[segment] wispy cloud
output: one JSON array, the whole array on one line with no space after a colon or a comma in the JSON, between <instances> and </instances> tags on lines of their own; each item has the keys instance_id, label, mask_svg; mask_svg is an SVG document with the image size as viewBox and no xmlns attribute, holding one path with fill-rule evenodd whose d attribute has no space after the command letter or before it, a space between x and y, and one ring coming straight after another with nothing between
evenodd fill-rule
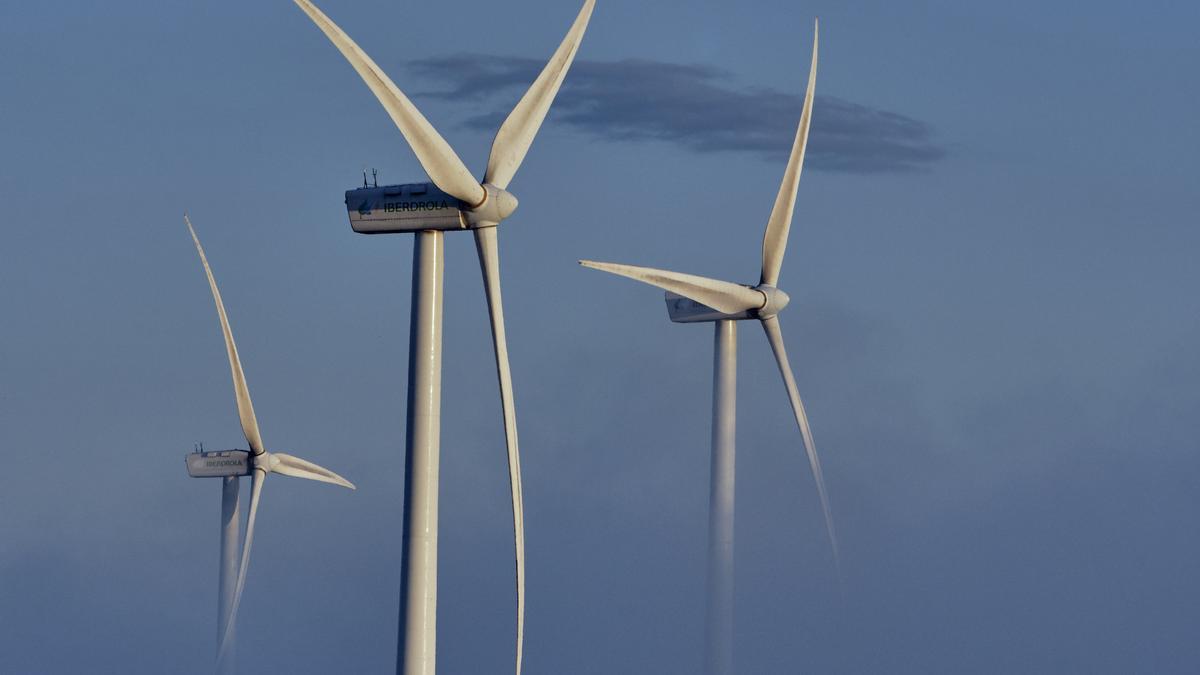
<instances>
[{"instance_id":1,"label":"wispy cloud","mask_svg":"<svg viewBox=\"0 0 1200 675\"><path fill-rule=\"evenodd\" d=\"M749 152L774 160L787 157L802 105L800 93L784 93L770 88L740 86L730 75L714 67L634 59L615 61L576 61L551 112L552 120L604 140L667 142L698 153ZM925 123L903 115L828 96L817 96L806 164L815 169L864 173L924 170L945 156L945 149L934 140L931 128ZM535 59L462 54L410 61L409 66L418 76L447 84L448 88L419 95L434 98L474 99L485 103L504 98L507 106L466 119L467 127L483 130L496 130L513 102L535 78L543 64ZM512 101L501 95L511 93Z\"/></svg>"}]
</instances>

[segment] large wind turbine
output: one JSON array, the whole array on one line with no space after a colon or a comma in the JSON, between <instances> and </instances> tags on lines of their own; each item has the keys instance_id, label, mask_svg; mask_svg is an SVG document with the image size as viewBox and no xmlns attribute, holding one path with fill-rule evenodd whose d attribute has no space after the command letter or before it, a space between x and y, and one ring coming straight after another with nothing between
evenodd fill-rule
<instances>
[{"instance_id":1,"label":"large wind turbine","mask_svg":"<svg viewBox=\"0 0 1200 675\"><path fill-rule=\"evenodd\" d=\"M594 0L586 0L563 41L500 128L494 140L482 183L476 180L455 152L385 73L340 28L308 0L294 0L348 60L387 111L433 182L347 190L346 205L353 230L364 234L415 232L413 265L408 394L400 627L397 670L405 675L431 675L435 672L436 638L437 540L444 231L472 230L475 240L488 304L499 383L509 467L514 525L517 604L516 673L521 673L523 653L524 595L524 552L523 511L516 421L502 309L496 226L517 208L517 198L505 190L522 162L574 58L593 10Z\"/></svg>"},{"instance_id":2,"label":"large wind turbine","mask_svg":"<svg viewBox=\"0 0 1200 675\"><path fill-rule=\"evenodd\" d=\"M837 542L821 468L808 421L788 360L777 315L789 302L788 295L776 287L787 242L811 118L817 63L816 23L811 68L804 103L790 158L764 234L761 276L757 286L750 286L658 269L582 260L581 265L634 279L664 289L670 319L676 323L715 322L714 382L708 566L707 671L715 675L732 673L734 487L736 400L736 320L760 320L777 361L815 480L835 561L837 557Z\"/></svg>"},{"instance_id":3,"label":"large wind turbine","mask_svg":"<svg viewBox=\"0 0 1200 675\"><path fill-rule=\"evenodd\" d=\"M353 489L354 485L335 473L313 463L288 454L266 451L259 429L239 356L219 291L204 251L186 214L185 220L203 265L220 321L230 364L240 422L250 450L195 452L187 456L188 472L194 477L222 477L222 515L221 560L219 569L218 672L232 673L234 669L232 650L236 628L236 618L244 586L261 492L267 474L272 473L330 483ZM236 564L239 534L239 480L242 475L251 475L251 497L245 539L241 549L240 565Z\"/></svg>"}]
</instances>

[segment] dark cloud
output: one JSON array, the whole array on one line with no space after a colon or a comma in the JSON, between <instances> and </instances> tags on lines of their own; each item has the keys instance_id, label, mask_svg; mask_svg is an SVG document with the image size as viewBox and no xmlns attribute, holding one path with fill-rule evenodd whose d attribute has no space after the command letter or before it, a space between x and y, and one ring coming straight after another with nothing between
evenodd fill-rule
<instances>
[{"instance_id":1,"label":"dark cloud","mask_svg":"<svg viewBox=\"0 0 1200 675\"><path fill-rule=\"evenodd\" d=\"M784 93L769 88L739 86L729 74L710 66L628 59L619 61L576 61L555 105L553 120L606 140L672 142L695 152L750 152L775 160L787 156L803 103L799 93ZM807 164L818 169L864 173L920 170L943 158L946 150L934 141L929 125L906 116L827 96L818 96ZM490 100L511 92L520 95L544 65L535 59L462 54L410 61L409 67L422 77L450 84L448 89L421 94L427 97ZM468 118L467 127L489 131L497 128L509 109L509 104L491 112Z\"/></svg>"}]
</instances>

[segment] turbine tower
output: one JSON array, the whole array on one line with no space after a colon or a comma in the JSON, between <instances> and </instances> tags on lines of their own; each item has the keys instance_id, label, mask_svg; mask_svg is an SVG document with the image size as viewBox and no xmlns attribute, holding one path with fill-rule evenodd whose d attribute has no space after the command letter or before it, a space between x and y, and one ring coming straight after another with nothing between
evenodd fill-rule
<instances>
[{"instance_id":1,"label":"turbine tower","mask_svg":"<svg viewBox=\"0 0 1200 675\"><path fill-rule=\"evenodd\" d=\"M224 675L234 672L233 652L237 613L244 587L261 491L267 474L272 473L330 483L353 489L354 485L335 473L315 464L288 454L267 452L262 440L238 353L219 291L203 249L186 214L185 221L202 262L217 310L229 359L240 422L250 450L200 451L189 454L186 459L189 474L193 477L222 477L221 556L219 571L219 593L217 670ZM245 540L241 548L240 566L237 561L239 538L239 479L247 475L251 477L251 493Z\"/></svg>"},{"instance_id":2,"label":"turbine tower","mask_svg":"<svg viewBox=\"0 0 1200 675\"><path fill-rule=\"evenodd\" d=\"M764 234L760 282L754 287L664 270L583 260L582 265L637 280L666 290L666 302L671 321L683 323L715 322L715 340L706 641L706 671L712 675L728 675L732 670L734 500L737 320L760 320L777 362L811 466L835 560L838 555L837 542L821 468L808 421L788 360L777 315L790 302L786 293L776 288L787 241L810 124L817 64L817 27L814 23L813 55L803 109L788 164Z\"/></svg>"},{"instance_id":3,"label":"turbine tower","mask_svg":"<svg viewBox=\"0 0 1200 675\"><path fill-rule=\"evenodd\" d=\"M438 496L444 231L473 231L489 310L505 432L514 524L516 594L516 673L520 675L523 656L524 596L524 550L523 511L517 431L501 296L496 226L517 208L517 199L506 189L522 162L572 62L593 11L594 0L586 0L563 41L500 128L494 140L483 181L477 181L449 145L385 73L350 37L308 0L294 0L346 58L387 111L433 182L347 190L346 204L352 228L361 234L414 233L407 418L401 596L397 671L406 675L434 675L436 648Z\"/></svg>"}]
</instances>

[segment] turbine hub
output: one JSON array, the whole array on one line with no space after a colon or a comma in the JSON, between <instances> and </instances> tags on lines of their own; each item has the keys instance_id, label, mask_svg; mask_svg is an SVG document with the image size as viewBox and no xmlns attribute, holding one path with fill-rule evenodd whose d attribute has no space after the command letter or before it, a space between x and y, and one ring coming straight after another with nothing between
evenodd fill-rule
<instances>
[{"instance_id":1,"label":"turbine hub","mask_svg":"<svg viewBox=\"0 0 1200 675\"><path fill-rule=\"evenodd\" d=\"M773 317L783 310L790 303L790 298L787 293L773 286L767 285L760 285L755 288L765 296L765 303L757 312L758 316L763 319Z\"/></svg>"},{"instance_id":2,"label":"turbine hub","mask_svg":"<svg viewBox=\"0 0 1200 675\"><path fill-rule=\"evenodd\" d=\"M507 191L497 189L494 195L496 202L497 209L502 219L506 218L512 214L516 209L519 203L516 197Z\"/></svg>"},{"instance_id":3,"label":"turbine hub","mask_svg":"<svg viewBox=\"0 0 1200 675\"><path fill-rule=\"evenodd\" d=\"M267 473L271 473L276 465L278 465L279 460L273 456L270 452L265 451L260 454L252 457L252 464L255 469L261 469Z\"/></svg>"},{"instance_id":4,"label":"turbine hub","mask_svg":"<svg viewBox=\"0 0 1200 675\"><path fill-rule=\"evenodd\" d=\"M518 199L509 192L486 182L483 186L485 193L485 197L483 202L468 211L468 218L473 227L483 227L494 226L511 215L516 209L518 205Z\"/></svg>"}]
</instances>

